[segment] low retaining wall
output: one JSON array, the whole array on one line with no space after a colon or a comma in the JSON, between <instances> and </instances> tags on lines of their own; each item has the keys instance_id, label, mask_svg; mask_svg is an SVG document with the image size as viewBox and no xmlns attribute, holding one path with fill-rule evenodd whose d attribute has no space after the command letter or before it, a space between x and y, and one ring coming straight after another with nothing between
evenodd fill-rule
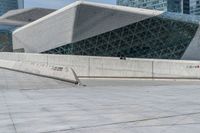
<instances>
[{"instance_id":1,"label":"low retaining wall","mask_svg":"<svg viewBox=\"0 0 200 133\"><path fill-rule=\"evenodd\" d=\"M83 77L116 78L172 78L177 79L175 78L190 79L200 79L200 61L194 61L172 60L167 60L145 59L138 59L128 58L125 60L120 60L119 58L105 57L80 56L68 55L56 55L38 54L16 53L0 53L0 59L16 61L27 62L33 62L46 65L58 65L65 66L69 68L73 68L73 69L79 77Z\"/></svg>"},{"instance_id":2,"label":"low retaining wall","mask_svg":"<svg viewBox=\"0 0 200 133\"><path fill-rule=\"evenodd\" d=\"M24 62L20 61L4 60L0 59L0 68L7 69L15 71L24 72L22 73L27 73L40 76L56 79L65 81L77 84L79 83L74 72L73 73L73 69L64 66L52 65L42 64L35 62Z\"/></svg>"}]
</instances>

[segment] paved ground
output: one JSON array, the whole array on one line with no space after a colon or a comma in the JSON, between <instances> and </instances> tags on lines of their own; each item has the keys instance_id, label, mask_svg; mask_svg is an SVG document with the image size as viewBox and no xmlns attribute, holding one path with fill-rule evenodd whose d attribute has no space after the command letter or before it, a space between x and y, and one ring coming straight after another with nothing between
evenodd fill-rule
<instances>
[{"instance_id":1,"label":"paved ground","mask_svg":"<svg viewBox=\"0 0 200 133\"><path fill-rule=\"evenodd\" d=\"M136 81L126 80L122 81L104 80L83 80L83 82L89 86L85 87L79 87L63 82L45 78L0 69L0 133L200 133L200 82L190 82L186 81L182 82L168 81Z\"/></svg>"}]
</instances>

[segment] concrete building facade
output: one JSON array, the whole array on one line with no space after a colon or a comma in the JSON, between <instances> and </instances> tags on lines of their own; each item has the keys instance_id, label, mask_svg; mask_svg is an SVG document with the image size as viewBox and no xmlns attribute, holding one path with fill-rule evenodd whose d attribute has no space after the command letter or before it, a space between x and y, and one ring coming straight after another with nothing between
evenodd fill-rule
<instances>
[{"instance_id":1,"label":"concrete building facade","mask_svg":"<svg viewBox=\"0 0 200 133\"><path fill-rule=\"evenodd\" d=\"M21 9L9 11L2 16L0 18L0 52L4 51L13 51L12 44L12 32L16 29L34 21L42 17L47 15L47 14L51 13L56 10L48 9L37 8L33 8L31 9Z\"/></svg>"},{"instance_id":2,"label":"concrete building facade","mask_svg":"<svg viewBox=\"0 0 200 133\"><path fill-rule=\"evenodd\" d=\"M200 18L197 16L182 15L173 13L168 13L160 11L126 7L120 6L78 1L37 20L15 30L12 38L14 51L22 52L37 53L66 54L96 56L107 56L118 57L122 56L134 58L147 58L170 59L200 59L199 46L199 37L200 32L199 25Z\"/></svg>"},{"instance_id":3,"label":"concrete building facade","mask_svg":"<svg viewBox=\"0 0 200 133\"><path fill-rule=\"evenodd\" d=\"M22 8L24 8L24 0L0 0L0 16L7 12L11 10Z\"/></svg>"}]
</instances>

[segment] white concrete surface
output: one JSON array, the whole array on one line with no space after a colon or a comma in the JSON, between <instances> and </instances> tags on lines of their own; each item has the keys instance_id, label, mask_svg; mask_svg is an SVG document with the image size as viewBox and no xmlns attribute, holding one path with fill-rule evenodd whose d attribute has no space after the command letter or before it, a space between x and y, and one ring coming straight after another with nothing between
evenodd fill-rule
<instances>
[{"instance_id":1,"label":"white concrete surface","mask_svg":"<svg viewBox=\"0 0 200 133\"><path fill-rule=\"evenodd\" d=\"M89 77L141 77L152 78L152 61L150 60L139 60L135 59L121 60L118 58L107 58L95 57L91 57L89 63Z\"/></svg>"},{"instance_id":2,"label":"white concrete surface","mask_svg":"<svg viewBox=\"0 0 200 133\"><path fill-rule=\"evenodd\" d=\"M78 81L76 75L73 70L74 69L65 66L57 65L52 65L42 64L35 62L24 62L18 61L4 60L0 59L0 68L8 69L10 70L17 71L25 73L33 74L35 75L47 77L61 80L73 83L78 84Z\"/></svg>"},{"instance_id":3,"label":"white concrete surface","mask_svg":"<svg viewBox=\"0 0 200 133\"><path fill-rule=\"evenodd\" d=\"M22 27L17 29L13 33L13 46L14 50L24 49L25 52L38 53L42 52L61 46L94 36L109 31L122 27L126 25L134 23L148 18L160 15L160 14L164 12L144 9L133 8L121 6L102 4L89 2L77 1L44 17Z\"/></svg>"},{"instance_id":4,"label":"white concrete surface","mask_svg":"<svg viewBox=\"0 0 200 133\"><path fill-rule=\"evenodd\" d=\"M23 48L27 52L37 53L40 52L59 46L72 42L74 26L74 23L76 15L77 6L79 2L76 2L64 8L54 12L23 27L18 29L17 30L13 32L13 49L16 50Z\"/></svg>"},{"instance_id":5,"label":"white concrete surface","mask_svg":"<svg viewBox=\"0 0 200 133\"><path fill-rule=\"evenodd\" d=\"M37 63L45 65L56 65L65 66L72 69L76 72L79 77L89 77L112 78L175 78L200 79L200 61L195 61L173 60L168 60L146 59L140 59L128 58L125 60L120 60L119 58L105 57L85 56L63 55L58 55L38 54L16 53L0 53L0 59L7 60L11 60L25 62L30 62Z\"/></svg>"},{"instance_id":6,"label":"white concrete surface","mask_svg":"<svg viewBox=\"0 0 200 133\"><path fill-rule=\"evenodd\" d=\"M75 21L73 37L73 42L79 41L84 39L98 35L125 26L134 23L147 19L151 17L157 16L163 13L162 11L157 11L138 8L120 6L104 4L95 3L91 2L86 2L86 1L81 3L77 9L76 21Z\"/></svg>"},{"instance_id":7,"label":"white concrete surface","mask_svg":"<svg viewBox=\"0 0 200 133\"><path fill-rule=\"evenodd\" d=\"M200 96L199 82L190 82L186 81L182 82L162 81L128 80L130 81L114 80L86 80L82 81L88 86L82 87L74 86L68 83L21 73L0 69L0 133L95 133L176 133L200 133L200 107L199 94Z\"/></svg>"},{"instance_id":8,"label":"white concrete surface","mask_svg":"<svg viewBox=\"0 0 200 133\"><path fill-rule=\"evenodd\" d=\"M172 78L199 78L200 80L200 61L182 61L164 60L155 60L153 64L153 77L157 77Z\"/></svg>"},{"instance_id":9,"label":"white concrete surface","mask_svg":"<svg viewBox=\"0 0 200 133\"><path fill-rule=\"evenodd\" d=\"M199 51L200 47L200 40L199 42L200 38L200 27L199 27L193 39L188 47L185 52L183 56L182 55L182 59L189 60L193 59L194 60L198 60L200 59L200 55Z\"/></svg>"}]
</instances>

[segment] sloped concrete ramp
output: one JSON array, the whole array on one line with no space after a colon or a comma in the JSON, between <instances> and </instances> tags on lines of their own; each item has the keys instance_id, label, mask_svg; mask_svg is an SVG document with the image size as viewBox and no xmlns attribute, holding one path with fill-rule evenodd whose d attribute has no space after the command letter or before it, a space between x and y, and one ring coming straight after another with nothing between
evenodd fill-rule
<instances>
[{"instance_id":1,"label":"sloped concrete ramp","mask_svg":"<svg viewBox=\"0 0 200 133\"><path fill-rule=\"evenodd\" d=\"M70 68L65 66L55 65L50 65L33 62L24 62L18 61L4 60L0 60L0 68L8 69L11 70L26 73L41 76L56 79L65 81L77 84L79 83L78 79L75 72Z\"/></svg>"}]
</instances>

